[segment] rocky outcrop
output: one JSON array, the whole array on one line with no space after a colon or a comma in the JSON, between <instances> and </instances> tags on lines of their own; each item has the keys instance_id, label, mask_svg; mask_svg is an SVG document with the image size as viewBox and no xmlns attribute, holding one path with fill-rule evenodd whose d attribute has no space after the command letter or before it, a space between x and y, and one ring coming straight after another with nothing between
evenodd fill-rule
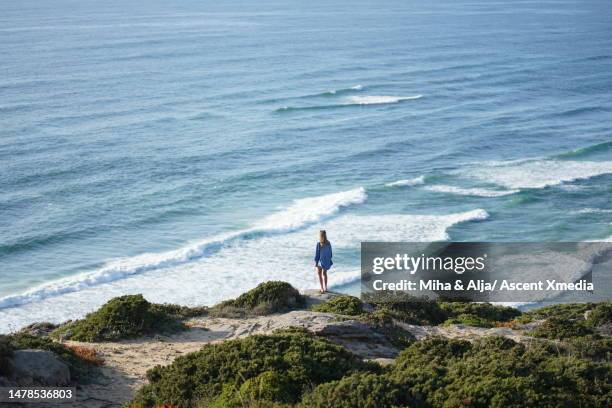
<instances>
[{"instance_id":1,"label":"rocky outcrop","mask_svg":"<svg viewBox=\"0 0 612 408\"><path fill-rule=\"evenodd\" d=\"M354 353L366 359L394 358L399 352L384 334L380 333L373 327L365 323L355 320L345 320L347 321L329 322L311 326L308 330L318 336L324 337L333 342L342 345Z\"/></svg>"},{"instance_id":2,"label":"rocky outcrop","mask_svg":"<svg viewBox=\"0 0 612 408\"><path fill-rule=\"evenodd\" d=\"M21 329L20 332L26 333L35 336L47 336L54 330L59 326L53 323L45 322L39 322L37 323L33 323Z\"/></svg>"},{"instance_id":3,"label":"rocky outcrop","mask_svg":"<svg viewBox=\"0 0 612 408\"><path fill-rule=\"evenodd\" d=\"M11 359L12 370L11 375L12 380L23 386L32 385L65 386L69 384L71 380L69 366L59 360L54 353L46 350L25 349L15 351Z\"/></svg>"}]
</instances>

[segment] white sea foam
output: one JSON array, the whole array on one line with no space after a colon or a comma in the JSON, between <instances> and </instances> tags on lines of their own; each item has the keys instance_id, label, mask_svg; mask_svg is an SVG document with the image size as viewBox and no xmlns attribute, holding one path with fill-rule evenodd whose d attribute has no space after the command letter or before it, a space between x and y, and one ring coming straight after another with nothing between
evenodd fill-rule
<instances>
[{"instance_id":1,"label":"white sea foam","mask_svg":"<svg viewBox=\"0 0 612 408\"><path fill-rule=\"evenodd\" d=\"M411 100L418 99L422 98L422 95L404 96L386 96L351 96L346 98L347 104L367 105L372 104L385 104L396 103L407 100Z\"/></svg>"},{"instance_id":2,"label":"white sea foam","mask_svg":"<svg viewBox=\"0 0 612 408\"><path fill-rule=\"evenodd\" d=\"M424 176L420 176L415 178L398 180L393 182L386 183L385 186L390 187L394 187L413 186L420 185L424 184Z\"/></svg>"},{"instance_id":3,"label":"white sea foam","mask_svg":"<svg viewBox=\"0 0 612 408\"><path fill-rule=\"evenodd\" d=\"M16 307L0 309L0 333L36 321L46 321L59 322L80 317L101 305L110 298L131 293L141 293L152 302L167 302L170 294L172 302L188 305L215 304L222 300L237 296L265 280L284 280L301 289L317 288L313 265L313 257L318 228L326 228L334 248L334 266L330 272L330 286L341 286L359 279L359 266L358 253L360 242L364 240L405 241L429 241L449 239L448 229L459 223L486 219L489 215L482 209L477 210L445 215L380 215L360 216L353 214L340 215L334 218L324 217L315 223L284 233L258 234L245 239L233 239L225 242L207 256L195 257L188 262L178 263L169 262L141 273L122 276L119 280L83 285L75 278L68 290L58 291L39 289L38 293L32 292L20 299ZM158 260L165 259L162 253Z\"/></svg>"},{"instance_id":4,"label":"white sea foam","mask_svg":"<svg viewBox=\"0 0 612 408\"><path fill-rule=\"evenodd\" d=\"M329 273L328 288L340 288L344 286L352 284L361 280L361 271L357 269L350 272Z\"/></svg>"},{"instance_id":5,"label":"white sea foam","mask_svg":"<svg viewBox=\"0 0 612 408\"><path fill-rule=\"evenodd\" d=\"M335 214L342 208L355 204L363 203L367 198L365 188L361 187L356 189L342 192L295 200L292 204L283 210L267 217L255 224L255 228L267 231L284 231L299 228L306 224L318 221L325 217Z\"/></svg>"},{"instance_id":6,"label":"white sea foam","mask_svg":"<svg viewBox=\"0 0 612 408\"><path fill-rule=\"evenodd\" d=\"M0 308L12 307L67 293L80 291L88 287L111 282L152 270L170 267L187 262L200 257L209 255L232 242L244 239L247 235L285 232L300 228L334 214L344 207L354 204L362 203L368 198L364 188L358 188L353 190L296 200L288 207L263 219L251 228L221 235L199 241L175 250L157 253L146 253L132 257L113 260L97 270L80 274L44 284L17 295L11 295L0 298Z\"/></svg>"},{"instance_id":7,"label":"white sea foam","mask_svg":"<svg viewBox=\"0 0 612 408\"><path fill-rule=\"evenodd\" d=\"M426 186L425 189L432 191L438 192L472 196L489 197L496 197L514 194L521 190L497 190L481 188L464 188L453 186L439 184L441 185L436 185Z\"/></svg>"},{"instance_id":8,"label":"white sea foam","mask_svg":"<svg viewBox=\"0 0 612 408\"><path fill-rule=\"evenodd\" d=\"M467 167L454 172L463 176L471 177L496 184L510 189L531 188L543 188L581 179L586 179L605 174L612 173L612 161L603 161L599 162L585 161L548 160L526 160L507 162L489 162Z\"/></svg>"},{"instance_id":9,"label":"white sea foam","mask_svg":"<svg viewBox=\"0 0 612 408\"><path fill-rule=\"evenodd\" d=\"M274 111L279 112L308 111L317 110L334 109L359 105L387 104L391 104L409 100L413 100L422 98L422 95L405 96L381 96L348 96L342 99L342 102L326 105L289 106L281 106ZM330 91L325 92L323 95L334 95L354 90L351 87L350 89Z\"/></svg>"},{"instance_id":10,"label":"white sea foam","mask_svg":"<svg viewBox=\"0 0 612 408\"><path fill-rule=\"evenodd\" d=\"M603 214L612 213L612 210L608 209L591 208L587 207L576 211L573 213L586 214L592 214L590 213L599 214Z\"/></svg>"},{"instance_id":11,"label":"white sea foam","mask_svg":"<svg viewBox=\"0 0 612 408\"><path fill-rule=\"evenodd\" d=\"M580 185L572 184L562 184L558 187L561 189L568 192L577 192L582 191L588 188L588 187Z\"/></svg>"}]
</instances>

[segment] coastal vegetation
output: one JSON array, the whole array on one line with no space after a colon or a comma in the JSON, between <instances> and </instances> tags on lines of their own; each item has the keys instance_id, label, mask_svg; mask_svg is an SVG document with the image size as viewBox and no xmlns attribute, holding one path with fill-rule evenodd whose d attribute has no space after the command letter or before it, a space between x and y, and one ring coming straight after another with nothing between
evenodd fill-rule
<instances>
[{"instance_id":1,"label":"coastal vegetation","mask_svg":"<svg viewBox=\"0 0 612 408\"><path fill-rule=\"evenodd\" d=\"M169 367L158 366L146 373L149 383L140 390L134 400L135 405L148 407L167 401L185 407L206 406L239 407L244 398L282 403L297 403L310 388L319 384L340 379L347 374L358 371L377 371L377 365L363 361L343 347L318 338L304 330L293 329L277 332L270 335L257 335L238 340L232 340L217 344L205 345L200 351L179 357Z\"/></svg>"},{"instance_id":2,"label":"coastal vegetation","mask_svg":"<svg viewBox=\"0 0 612 408\"><path fill-rule=\"evenodd\" d=\"M611 334L612 302L552 305L522 313L517 309L491 304L417 298L403 295L386 295L362 299L341 294L311 307L311 311L337 314L338 322L360 325L387 339L395 350L395 358L382 365L364 359L330 337L296 327L205 345L197 351L182 355L166 366L156 366L147 372L147 383L138 390L127 406L149 408L163 405L184 408L219 407L300 408L382 408L417 407L422 408L481 407L612 407ZM151 303L139 295L122 296L111 300L84 318L58 327L42 324L36 327L51 335L40 335L27 331L0 337L0 376L9 376L11 355L15 350L29 348L50 350L68 365L77 380L92 366L103 363L94 349L83 345L65 345L53 340L105 341L186 330L185 319L206 316L243 318L306 308L306 298L286 282L265 282L237 298L209 308L197 308ZM474 337L469 341L435 336L417 340L406 324L428 326L466 325L486 328L505 327L516 329L521 342L499 336Z\"/></svg>"},{"instance_id":3,"label":"coastal vegetation","mask_svg":"<svg viewBox=\"0 0 612 408\"><path fill-rule=\"evenodd\" d=\"M593 360L608 361L612 358L612 339L610 335L612 331L612 302L602 302L600 303L568 304L561 304L548 306L527 312L520 316L519 320L530 322L540 320L542 321L527 333L533 337L548 339L556 342L561 350L567 354Z\"/></svg>"},{"instance_id":4,"label":"coastal vegetation","mask_svg":"<svg viewBox=\"0 0 612 408\"><path fill-rule=\"evenodd\" d=\"M391 365L385 367L365 362L342 347L297 328L204 346L200 351L180 357L170 366L159 366L148 372L149 383L138 392L133 402L134 406L147 407L166 402L185 407L268 407L287 408L326 407L335 408L424 407L575 407L607 407L612 403L612 386L609 337L596 334L599 327L610 323L610 303L552 306L522 314L517 309L484 303L437 301L401 296L387 296L362 300L349 296L339 296L326 302L313 306L312 310L356 318L380 330L385 328L397 347L404 349ZM437 337L418 341L394 322L435 325L463 324L484 327L494 327L503 323L519 324L540 321L529 334L542 339L524 344L499 336L484 337L473 342ZM257 307L258 301L243 302L237 305ZM276 302L267 297L266 303L285 303L280 299Z\"/></svg>"},{"instance_id":5,"label":"coastal vegetation","mask_svg":"<svg viewBox=\"0 0 612 408\"><path fill-rule=\"evenodd\" d=\"M125 295L110 300L95 312L90 313L83 318L63 325L51 333L51 337L89 342L100 341L109 341L135 337L157 333L170 333L185 329L182 319L206 313L206 308L191 308L175 305L150 303L141 295Z\"/></svg>"},{"instance_id":6,"label":"coastal vegetation","mask_svg":"<svg viewBox=\"0 0 612 408\"><path fill-rule=\"evenodd\" d=\"M58 339L92 342L99 341L112 341L148 335L173 333L185 329L184 320L193 317L209 314L216 317L247 317L288 311L305 306L304 299L296 289L286 282L270 281L261 284L235 299L225 301L211 308L203 307L188 307L171 304L157 304L149 302L141 295L126 295L111 299L98 310L88 314L82 319L66 323L52 332L51 336Z\"/></svg>"},{"instance_id":7,"label":"coastal vegetation","mask_svg":"<svg viewBox=\"0 0 612 408\"><path fill-rule=\"evenodd\" d=\"M419 325L462 324L479 327L493 327L502 322L508 322L520 316L521 312L514 308L495 305L488 303L476 303L464 301L455 301L435 300L424 298L418 298L404 294L383 294L366 298L366 302L372 305L375 310L385 310L395 319L406 323Z\"/></svg>"},{"instance_id":8,"label":"coastal vegetation","mask_svg":"<svg viewBox=\"0 0 612 408\"><path fill-rule=\"evenodd\" d=\"M243 317L263 315L288 311L304 307L305 305L305 300L298 290L288 283L280 281L269 281L260 284L253 289L241 295L235 299L224 301L210 309L210 314L219 317Z\"/></svg>"},{"instance_id":9,"label":"coastal vegetation","mask_svg":"<svg viewBox=\"0 0 612 408\"><path fill-rule=\"evenodd\" d=\"M517 320L521 322L526 323L536 320L546 319L550 317L555 317L569 320L584 319L585 313L595 308L598 305L594 303L570 303L568 304L556 304L545 306L524 312ZM609 304L611 302L605 302Z\"/></svg>"},{"instance_id":10,"label":"coastal vegetation","mask_svg":"<svg viewBox=\"0 0 612 408\"><path fill-rule=\"evenodd\" d=\"M473 342L435 337L413 342L396 358L395 363L384 368L372 363L364 363L345 349L300 330L296 330L264 336L260 335L203 347L200 351L180 357L168 367L157 367L148 373L149 383L140 390L133 402L134 406L149 407L168 401L183 407L222 407L237 408L246 406L277 407L383 408L388 407L520 407L529 406L552 407L608 407L612 401L612 381L609 363L597 362L559 354L555 347L537 343L529 347L502 337L487 337Z\"/></svg>"},{"instance_id":11,"label":"coastal vegetation","mask_svg":"<svg viewBox=\"0 0 612 408\"><path fill-rule=\"evenodd\" d=\"M312 306L313 311L333 313L350 316L356 316L360 315L364 312L363 303L359 298L347 295L343 295L331 299L331 300Z\"/></svg>"}]
</instances>

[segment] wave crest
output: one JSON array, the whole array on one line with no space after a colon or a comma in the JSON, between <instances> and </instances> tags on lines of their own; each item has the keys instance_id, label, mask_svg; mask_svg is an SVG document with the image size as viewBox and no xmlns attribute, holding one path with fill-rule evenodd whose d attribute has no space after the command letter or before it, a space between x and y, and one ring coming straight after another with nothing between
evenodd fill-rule
<instances>
[{"instance_id":1,"label":"wave crest","mask_svg":"<svg viewBox=\"0 0 612 408\"><path fill-rule=\"evenodd\" d=\"M422 95L404 96L392 96L383 95L379 96L352 96L347 98L347 105L359 105L382 104L390 104L408 100L414 100L419 99L423 97Z\"/></svg>"},{"instance_id":2,"label":"wave crest","mask_svg":"<svg viewBox=\"0 0 612 408\"><path fill-rule=\"evenodd\" d=\"M351 87L345 88L336 89L328 91L327 91L319 95L326 96L330 96L339 95L356 91L360 91L364 89L362 85L356 85Z\"/></svg>"},{"instance_id":3,"label":"wave crest","mask_svg":"<svg viewBox=\"0 0 612 408\"><path fill-rule=\"evenodd\" d=\"M299 106L284 106L276 109L275 112L306 111L311 111L343 108L355 106L368 105L391 104L399 103L404 101L421 99L424 95L402 96L391 96L381 95L379 96L353 96L347 97L343 103L323 105Z\"/></svg>"},{"instance_id":4,"label":"wave crest","mask_svg":"<svg viewBox=\"0 0 612 408\"><path fill-rule=\"evenodd\" d=\"M497 197L514 194L519 192L521 190L497 190L481 188L464 188L453 186L440 184L436 185L426 186L425 189L430 191L470 196L491 197Z\"/></svg>"},{"instance_id":5,"label":"wave crest","mask_svg":"<svg viewBox=\"0 0 612 408\"><path fill-rule=\"evenodd\" d=\"M563 158L571 158L582 157L593 153L604 152L608 151L608 150L612 149L612 142L605 142L597 144L580 148L561 154L556 157Z\"/></svg>"},{"instance_id":6,"label":"wave crest","mask_svg":"<svg viewBox=\"0 0 612 408\"><path fill-rule=\"evenodd\" d=\"M612 161L574 161L545 159L543 160L527 160L507 162L500 162L480 163L476 166L471 166L458 170L453 173L472 178L499 185L509 189L534 188L532 189L543 188L577 180L586 179L606 174L612 173Z\"/></svg>"},{"instance_id":7,"label":"wave crest","mask_svg":"<svg viewBox=\"0 0 612 408\"><path fill-rule=\"evenodd\" d=\"M367 197L366 190L362 187L356 189L342 192L313 197L298 199L285 209L266 217L261 221L255 224L255 228L267 231L290 231L301 227L307 224L319 221L336 213L342 208L355 204L360 204L366 201Z\"/></svg>"},{"instance_id":8,"label":"wave crest","mask_svg":"<svg viewBox=\"0 0 612 408\"><path fill-rule=\"evenodd\" d=\"M421 176L410 179L403 179L392 182L386 183L385 186L388 187L395 187L412 186L421 185L425 183L425 179L424 176Z\"/></svg>"}]
</instances>

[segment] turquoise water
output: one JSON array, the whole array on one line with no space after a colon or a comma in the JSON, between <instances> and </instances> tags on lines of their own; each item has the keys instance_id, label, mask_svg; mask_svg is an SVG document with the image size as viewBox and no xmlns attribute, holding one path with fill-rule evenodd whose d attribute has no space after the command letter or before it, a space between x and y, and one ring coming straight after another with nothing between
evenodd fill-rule
<instances>
[{"instance_id":1,"label":"turquoise water","mask_svg":"<svg viewBox=\"0 0 612 408\"><path fill-rule=\"evenodd\" d=\"M604 1L405 2L325 1L178 1L69 1L37 2L28 0L0 4L0 330L6 331L36 320L58 321L78 317L116 295L142 292L149 300L208 305L238 294L266 279L283 279L301 288L316 287L311 261L318 228L326 227L334 248L335 266L329 278L338 290L346 289L358 278L360 240L438 240L557 241L609 239L612 234L612 46L611 3Z\"/></svg>"}]
</instances>

